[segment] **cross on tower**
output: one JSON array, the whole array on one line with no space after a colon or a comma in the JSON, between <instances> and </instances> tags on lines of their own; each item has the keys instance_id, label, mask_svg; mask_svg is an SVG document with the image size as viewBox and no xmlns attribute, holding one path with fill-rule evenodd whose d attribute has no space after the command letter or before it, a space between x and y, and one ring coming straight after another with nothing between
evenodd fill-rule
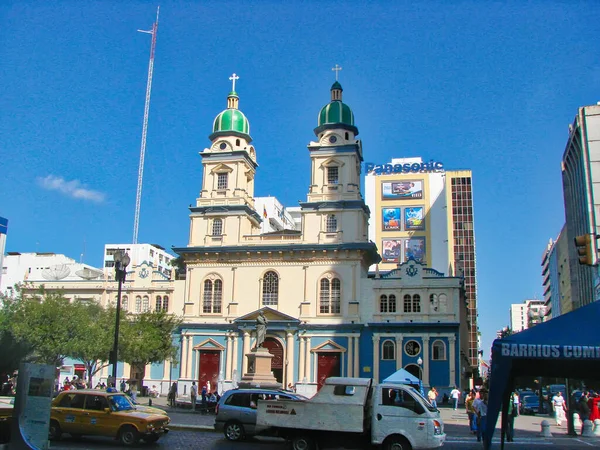
<instances>
[{"instance_id":1,"label":"cross on tower","mask_svg":"<svg viewBox=\"0 0 600 450\"><path fill-rule=\"evenodd\" d=\"M232 82L232 91L235 92L235 86L236 80L240 79L239 78L234 72L230 78L229 76L229 80L233 81Z\"/></svg>"},{"instance_id":2,"label":"cross on tower","mask_svg":"<svg viewBox=\"0 0 600 450\"><path fill-rule=\"evenodd\" d=\"M332 67L332 71L336 71L335 72L336 81L338 81L339 70L340 72L342 69L342 67L338 66L338 64L337 63L333 69Z\"/></svg>"}]
</instances>

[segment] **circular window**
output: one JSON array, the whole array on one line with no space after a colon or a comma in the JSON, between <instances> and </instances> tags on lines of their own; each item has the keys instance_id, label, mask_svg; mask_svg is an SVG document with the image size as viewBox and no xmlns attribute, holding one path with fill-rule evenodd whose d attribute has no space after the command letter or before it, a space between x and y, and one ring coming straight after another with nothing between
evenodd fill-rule
<instances>
[{"instance_id":1,"label":"circular window","mask_svg":"<svg viewBox=\"0 0 600 450\"><path fill-rule=\"evenodd\" d=\"M329 138L329 142L332 143L336 143L337 141L337 137L335 136L330 136Z\"/></svg>"},{"instance_id":2,"label":"circular window","mask_svg":"<svg viewBox=\"0 0 600 450\"><path fill-rule=\"evenodd\" d=\"M224 142L222 142L219 146L219 147L221 150L225 150L227 148L227 144Z\"/></svg>"},{"instance_id":3,"label":"circular window","mask_svg":"<svg viewBox=\"0 0 600 450\"><path fill-rule=\"evenodd\" d=\"M406 354L410 356L415 356L419 354L421 350L421 347L419 343L413 340L411 340L406 343L404 347L405 351Z\"/></svg>"}]
</instances>

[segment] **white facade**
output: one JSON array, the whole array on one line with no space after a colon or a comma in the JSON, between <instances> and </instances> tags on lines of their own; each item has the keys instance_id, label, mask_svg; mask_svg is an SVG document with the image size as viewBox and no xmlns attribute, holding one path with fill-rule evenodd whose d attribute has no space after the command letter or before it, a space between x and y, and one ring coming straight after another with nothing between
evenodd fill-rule
<instances>
[{"instance_id":1,"label":"white facade","mask_svg":"<svg viewBox=\"0 0 600 450\"><path fill-rule=\"evenodd\" d=\"M255 197L255 210L262 214L263 220L261 224L261 233L268 233L286 230L294 230L297 228L294 219L288 210L274 197Z\"/></svg>"},{"instance_id":2,"label":"white facade","mask_svg":"<svg viewBox=\"0 0 600 450\"><path fill-rule=\"evenodd\" d=\"M7 232L8 224L8 220L4 218L0 217L0 286L2 286L1 282L2 278L2 275L6 272L7 268L5 268L4 263L4 256L6 241ZM0 293L4 291L0 287L0 289Z\"/></svg>"},{"instance_id":3,"label":"white facade","mask_svg":"<svg viewBox=\"0 0 600 450\"><path fill-rule=\"evenodd\" d=\"M113 256L117 250L122 250L127 252L131 260L130 266L136 266L141 264L145 261L151 264L157 270L170 278L172 268L170 262L175 256L167 252L163 247L156 244L105 244L103 264L104 270L107 277L114 278L114 261Z\"/></svg>"},{"instance_id":4,"label":"white facade","mask_svg":"<svg viewBox=\"0 0 600 450\"><path fill-rule=\"evenodd\" d=\"M513 332L516 333L524 330L542 321L545 313L545 304L544 300L532 299L534 300L526 300L522 303L518 304L511 304L510 311L510 326Z\"/></svg>"},{"instance_id":5,"label":"white facade","mask_svg":"<svg viewBox=\"0 0 600 450\"><path fill-rule=\"evenodd\" d=\"M3 269L4 275L0 281L0 292L11 295L15 284L34 281L42 284L46 282L61 281L71 281L94 280L102 279L103 275L102 270L86 264L76 262L75 260L63 254L49 253L29 253L9 252L4 258Z\"/></svg>"}]
</instances>

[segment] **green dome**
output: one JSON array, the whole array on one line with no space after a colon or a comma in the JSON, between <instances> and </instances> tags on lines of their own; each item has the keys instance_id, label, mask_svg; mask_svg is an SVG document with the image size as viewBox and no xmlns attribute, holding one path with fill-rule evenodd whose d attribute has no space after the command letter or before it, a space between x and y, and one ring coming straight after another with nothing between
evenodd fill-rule
<instances>
[{"instance_id":1,"label":"green dome","mask_svg":"<svg viewBox=\"0 0 600 450\"><path fill-rule=\"evenodd\" d=\"M216 116L213 125L213 133L220 132L229 132L231 131L248 135L250 134L250 129L248 120L240 110L232 108L228 108Z\"/></svg>"},{"instance_id":2,"label":"green dome","mask_svg":"<svg viewBox=\"0 0 600 450\"><path fill-rule=\"evenodd\" d=\"M330 124L342 124L352 126L354 126L354 115L349 106L342 102L337 100L331 102L323 107L319 113L318 122L319 127Z\"/></svg>"}]
</instances>

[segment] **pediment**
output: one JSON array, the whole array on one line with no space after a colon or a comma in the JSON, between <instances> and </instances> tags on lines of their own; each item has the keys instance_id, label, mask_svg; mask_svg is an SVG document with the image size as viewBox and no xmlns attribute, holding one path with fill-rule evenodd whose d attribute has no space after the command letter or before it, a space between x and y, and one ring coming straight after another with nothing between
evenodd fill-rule
<instances>
[{"instance_id":1,"label":"pediment","mask_svg":"<svg viewBox=\"0 0 600 450\"><path fill-rule=\"evenodd\" d=\"M340 345L331 340L329 340L311 349L311 352L346 352L346 349Z\"/></svg>"},{"instance_id":2,"label":"pediment","mask_svg":"<svg viewBox=\"0 0 600 450\"><path fill-rule=\"evenodd\" d=\"M334 157L331 157L322 162L321 167L325 167L336 166L340 167L344 166L345 163L341 160Z\"/></svg>"},{"instance_id":3,"label":"pediment","mask_svg":"<svg viewBox=\"0 0 600 450\"><path fill-rule=\"evenodd\" d=\"M209 338L193 347L194 350L213 350L224 351L225 349L226 348L214 340L210 338Z\"/></svg>"},{"instance_id":4,"label":"pediment","mask_svg":"<svg viewBox=\"0 0 600 450\"><path fill-rule=\"evenodd\" d=\"M254 311L238 318L234 320L235 323L244 322L255 322L258 316L260 311L262 311L269 322L284 322L297 324L301 323L299 319L293 317L268 307L264 307Z\"/></svg>"},{"instance_id":5,"label":"pediment","mask_svg":"<svg viewBox=\"0 0 600 450\"><path fill-rule=\"evenodd\" d=\"M414 280L414 281L421 280L424 275L426 268L425 264L421 263L417 261L411 257L405 262L397 265L397 268L382 276L381 278L391 279L395 279Z\"/></svg>"},{"instance_id":6,"label":"pediment","mask_svg":"<svg viewBox=\"0 0 600 450\"><path fill-rule=\"evenodd\" d=\"M212 174L217 173L222 173L226 172L229 173L233 172L233 169L227 165L221 163L212 168L213 169L209 172Z\"/></svg>"}]
</instances>

